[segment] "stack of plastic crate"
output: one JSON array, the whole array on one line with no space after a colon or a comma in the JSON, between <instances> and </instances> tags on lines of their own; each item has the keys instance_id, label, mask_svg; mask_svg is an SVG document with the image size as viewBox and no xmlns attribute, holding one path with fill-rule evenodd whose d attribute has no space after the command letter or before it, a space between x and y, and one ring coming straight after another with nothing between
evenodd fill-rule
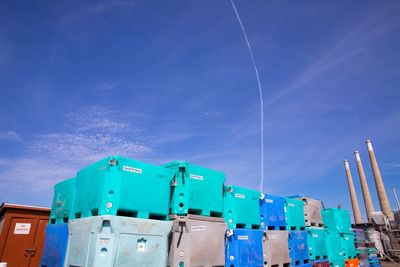
<instances>
[{"instance_id":1,"label":"stack of plastic crate","mask_svg":"<svg viewBox=\"0 0 400 267\"><path fill-rule=\"evenodd\" d=\"M157 166L118 156L112 156L99 161L79 171L75 177L60 183L55 186L50 222L46 229L47 233L41 266L119 266L127 262L136 266L165 266L167 262L168 238L172 225L169 219L170 185L174 175L173 171Z\"/></svg>"},{"instance_id":2,"label":"stack of plastic crate","mask_svg":"<svg viewBox=\"0 0 400 267\"><path fill-rule=\"evenodd\" d=\"M362 229L353 229L355 244L356 249L357 257L359 261L359 266L362 267L369 267L368 260L368 254L366 244L367 244L366 235L365 231Z\"/></svg>"},{"instance_id":3,"label":"stack of plastic crate","mask_svg":"<svg viewBox=\"0 0 400 267\"><path fill-rule=\"evenodd\" d=\"M225 266L225 237L227 226L223 219L224 207L224 201L223 196L225 177L223 173L214 170L208 169L183 161L177 161L164 165L165 168L171 169L176 173L171 184L171 215L170 217L173 221L173 226L168 257L168 266L172 267L189 266Z\"/></svg>"},{"instance_id":4,"label":"stack of plastic crate","mask_svg":"<svg viewBox=\"0 0 400 267\"><path fill-rule=\"evenodd\" d=\"M380 261L377 255L377 250L375 246L375 243L371 242L367 242L366 244L368 256L368 261L367 259L368 265L366 266L373 267L380 267Z\"/></svg>"},{"instance_id":5,"label":"stack of plastic crate","mask_svg":"<svg viewBox=\"0 0 400 267\"><path fill-rule=\"evenodd\" d=\"M285 198L284 207L285 216L286 224L286 228L289 232L289 244L291 260L291 266L301 265L306 266L312 266L309 262L309 257L307 249L307 235L305 231L304 206L304 202L300 199L291 198L287 197L289 198Z\"/></svg>"},{"instance_id":6,"label":"stack of plastic crate","mask_svg":"<svg viewBox=\"0 0 400 267\"><path fill-rule=\"evenodd\" d=\"M355 243L354 238L354 234L351 228L351 224L350 217L348 211L340 209L334 208L329 209L325 209L322 211L322 215L324 226L327 231L327 244L328 258L332 266L337 267L348 265L354 265L357 260L356 255Z\"/></svg>"},{"instance_id":7,"label":"stack of plastic crate","mask_svg":"<svg viewBox=\"0 0 400 267\"><path fill-rule=\"evenodd\" d=\"M228 227L226 238L226 248L225 252L226 260L225 266L231 267L250 266L259 267L264 266L264 259L262 242L263 238L263 230L259 228L261 227L259 208L260 193L256 191L234 186L225 186L224 191L224 217Z\"/></svg>"},{"instance_id":8,"label":"stack of plastic crate","mask_svg":"<svg viewBox=\"0 0 400 267\"><path fill-rule=\"evenodd\" d=\"M305 213L305 207L303 202L301 198L297 197L289 197L285 199L285 205L284 209L285 213L286 225L289 232L289 247L291 262L291 266L312 266L310 260L308 238L308 234L305 228L306 224Z\"/></svg>"},{"instance_id":9,"label":"stack of plastic crate","mask_svg":"<svg viewBox=\"0 0 400 267\"><path fill-rule=\"evenodd\" d=\"M327 235L326 231L323 227L322 217L321 213L322 207L322 201L308 197L302 196L296 197L304 202L304 221L307 235L308 251L311 263L312 263L313 267L329 267L329 262L327 258L327 251L325 239L326 239Z\"/></svg>"},{"instance_id":10,"label":"stack of plastic crate","mask_svg":"<svg viewBox=\"0 0 400 267\"><path fill-rule=\"evenodd\" d=\"M261 227L264 232L263 241L263 248L265 260L265 266L277 266L281 267L285 266L289 266L291 262L291 258L293 259L293 263L299 266L304 262L304 254L300 254L302 249L301 245L305 245L301 241L302 236L293 236L293 247L299 248L296 252L293 248L292 254L289 254L289 244L288 240L289 236L289 231L286 230L285 205L285 199L282 197L266 194L262 194L259 201L260 209L260 213ZM295 241L299 241L296 244Z\"/></svg>"}]
</instances>

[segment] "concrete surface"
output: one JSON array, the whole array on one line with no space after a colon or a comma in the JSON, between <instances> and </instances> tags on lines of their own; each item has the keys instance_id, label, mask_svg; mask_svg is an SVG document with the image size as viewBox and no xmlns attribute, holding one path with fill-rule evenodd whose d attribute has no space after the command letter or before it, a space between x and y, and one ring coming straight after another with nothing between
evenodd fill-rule
<instances>
[{"instance_id":1,"label":"concrete surface","mask_svg":"<svg viewBox=\"0 0 400 267\"><path fill-rule=\"evenodd\" d=\"M381 267L399 267L400 265L400 264L395 264L389 261L381 261Z\"/></svg>"}]
</instances>

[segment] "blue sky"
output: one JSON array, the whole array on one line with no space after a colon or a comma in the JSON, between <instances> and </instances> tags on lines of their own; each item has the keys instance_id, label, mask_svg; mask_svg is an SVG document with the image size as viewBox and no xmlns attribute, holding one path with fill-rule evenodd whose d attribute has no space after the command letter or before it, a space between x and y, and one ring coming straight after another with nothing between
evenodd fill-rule
<instances>
[{"instance_id":1,"label":"blue sky","mask_svg":"<svg viewBox=\"0 0 400 267\"><path fill-rule=\"evenodd\" d=\"M229 1L84 1L30 2L1 1L0 6L0 201L50 206L54 183L73 176L79 169L110 154L120 154L156 164L182 159L226 172L227 183L258 189L260 174L259 102L257 84L246 45ZM400 5L398 1L300 1L235 1L247 31L260 72L265 104L265 192L280 195L306 194L322 199L326 206L335 206L340 202L346 209L351 209L342 159L349 159L361 207L362 200L353 151L360 150L376 209L379 208L364 140L372 139L392 206L394 200L390 185L399 187L400 167L399 127L400 123Z\"/></svg>"}]
</instances>

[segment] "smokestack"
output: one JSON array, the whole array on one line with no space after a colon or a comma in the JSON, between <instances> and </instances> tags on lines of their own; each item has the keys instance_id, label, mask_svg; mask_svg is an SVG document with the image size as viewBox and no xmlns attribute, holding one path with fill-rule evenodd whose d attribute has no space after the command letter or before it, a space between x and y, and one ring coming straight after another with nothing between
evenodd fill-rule
<instances>
[{"instance_id":1,"label":"smokestack","mask_svg":"<svg viewBox=\"0 0 400 267\"><path fill-rule=\"evenodd\" d=\"M400 205L398 195L395 187L393 185L392 188L396 201L398 210L400 210Z\"/></svg>"},{"instance_id":2,"label":"smokestack","mask_svg":"<svg viewBox=\"0 0 400 267\"><path fill-rule=\"evenodd\" d=\"M371 213L375 211L374 210L370 193L366 179L359 152L356 150L354 153L355 155L359 177L362 189L363 197L368 220L368 222L371 222Z\"/></svg>"},{"instance_id":3,"label":"smokestack","mask_svg":"<svg viewBox=\"0 0 400 267\"><path fill-rule=\"evenodd\" d=\"M344 160L346 174L351 200L354 218L355 224L363 224L362 219L358 201L353 182L353 180L350 169L349 165L348 160Z\"/></svg>"},{"instance_id":4,"label":"smokestack","mask_svg":"<svg viewBox=\"0 0 400 267\"><path fill-rule=\"evenodd\" d=\"M385 189L382 178L380 172L373 149L370 139L366 141L367 146L374 177L376 188L377 191L380 204L381 210L389 219L389 220L393 221L394 219L394 215L391 209Z\"/></svg>"}]
</instances>

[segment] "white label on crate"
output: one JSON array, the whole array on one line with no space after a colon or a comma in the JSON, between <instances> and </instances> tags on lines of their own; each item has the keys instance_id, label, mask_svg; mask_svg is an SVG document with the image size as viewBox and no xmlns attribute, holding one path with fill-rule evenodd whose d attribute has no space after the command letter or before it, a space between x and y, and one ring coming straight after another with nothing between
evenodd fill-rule
<instances>
[{"instance_id":1,"label":"white label on crate","mask_svg":"<svg viewBox=\"0 0 400 267\"><path fill-rule=\"evenodd\" d=\"M317 234L312 234L312 237L317 238L320 236Z\"/></svg>"},{"instance_id":2,"label":"white label on crate","mask_svg":"<svg viewBox=\"0 0 400 267\"><path fill-rule=\"evenodd\" d=\"M268 235L268 238L271 239L277 239L277 235Z\"/></svg>"},{"instance_id":3,"label":"white label on crate","mask_svg":"<svg viewBox=\"0 0 400 267\"><path fill-rule=\"evenodd\" d=\"M191 174L188 176L192 179L200 180L204 180L204 177L200 175Z\"/></svg>"},{"instance_id":4,"label":"white label on crate","mask_svg":"<svg viewBox=\"0 0 400 267\"><path fill-rule=\"evenodd\" d=\"M199 231L205 231L206 230L206 226L192 226L191 229L192 232Z\"/></svg>"},{"instance_id":5,"label":"white label on crate","mask_svg":"<svg viewBox=\"0 0 400 267\"><path fill-rule=\"evenodd\" d=\"M144 252L148 249L146 249L147 247L146 242L148 241L142 238L138 240L137 243L137 251L140 252Z\"/></svg>"},{"instance_id":6,"label":"white label on crate","mask_svg":"<svg viewBox=\"0 0 400 267\"><path fill-rule=\"evenodd\" d=\"M110 239L111 238L100 238L99 242L101 243L99 244L105 245L109 243Z\"/></svg>"},{"instance_id":7,"label":"white label on crate","mask_svg":"<svg viewBox=\"0 0 400 267\"><path fill-rule=\"evenodd\" d=\"M125 171L135 173L142 174L142 169L138 168L136 168L128 166L123 166L123 171Z\"/></svg>"},{"instance_id":8,"label":"white label on crate","mask_svg":"<svg viewBox=\"0 0 400 267\"><path fill-rule=\"evenodd\" d=\"M245 199L245 195L241 194L235 193L235 198L238 198Z\"/></svg>"},{"instance_id":9,"label":"white label on crate","mask_svg":"<svg viewBox=\"0 0 400 267\"><path fill-rule=\"evenodd\" d=\"M20 234L25 235L30 233L31 224L29 223L16 223L14 231L14 234Z\"/></svg>"},{"instance_id":10,"label":"white label on crate","mask_svg":"<svg viewBox=\"0 0 400 267\"><path fill-rule=\"evenodd\" d=\"M287 210L286 205L284 208L284 211L286 214Z\"/></svg>"},{"instance_id":11,"label":"white label on crate","mask_svg":"<svg viewBox=\"0 0 400 267\"><path fill-rule=\"evenodd\" d=\"M292 207L296 207L295 206L293 203L289 203L288 206Z\"/></svg>"},{"instance_id":12,"label":"white label on crate","mask_svg":"<svg viewBox=\"0 0 400 267\"><path fill-rule=\"evenodd\" d=\"M244 236L240 235L238 236L238 240L248 240L248 236Z\"/></svg>"},{"instance_id":13,"label":"white label on crate","mask_svg":"<svg viewBox=\"0 0 400 267\"><path fill-rule=\"evenodd\" d=\"M269 203L273 203L275 202L271 199L265 199L265 202Z\"/></svg>"},{"instance_id":14,"label":"white label on crate","mask_svg":"<svg viewBox=\"0 0 400 267\"><path fill-rule=\"evenodd\" d=\"M349 240L349 237L345 237L345 240Z\"/></svg>"}]
</instances>

